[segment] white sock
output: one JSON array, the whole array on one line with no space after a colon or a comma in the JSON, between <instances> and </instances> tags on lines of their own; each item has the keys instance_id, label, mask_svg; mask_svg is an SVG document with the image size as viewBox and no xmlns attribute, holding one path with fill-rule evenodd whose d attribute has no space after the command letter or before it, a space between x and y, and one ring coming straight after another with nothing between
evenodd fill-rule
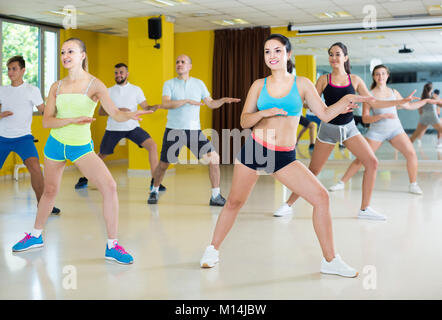
<instances>
[{"instance_id":1,"label":"white sock","mask_svg":"<svg viewBox=\"0 0 442 320\"><path fill-rule=\"evenodd\" d=\"M216 198L220 193L220 189L219 187L217 188L212 188L212 198Z\"/></svg>"},{"instance_id":2,"label":"white sock","mask_svg":"<svg viewBox=\"0 0 442 320\"><path fill-rule=\"evenodd\" d=\"M37 238L39 238L43 230L37 229L34 228L31 232L31 235Z\"/></svg>"},{"instance_id":3,"label":"white sock","mask_svg":"<svg viewBox=\"0 0 442 320\"><path fill-rule=\"evenodd\" d=\"M411 182L410 185L417 185L417 182Z\"/></svg>"},{"instance_id":4,"label":"white sock","mask_svg":"<svg viewBox=\"0 0 442 320\"><path fill-rule=\"evenodd\" d=\"M153 186L152 188L152 192L159 193L159 186L157 187Z\"/></svg>"},{"instance_id":5,"label":"white sock","mask_svg":"<svg viewBox=\"0 0 442 320\"><path fill-rule=\"evenodd\" d=\"M109 249L110 249L114 248L117 243L118 245L118 239L108 239L107 241L107 245Z\"/></svg>"}]
</instances>

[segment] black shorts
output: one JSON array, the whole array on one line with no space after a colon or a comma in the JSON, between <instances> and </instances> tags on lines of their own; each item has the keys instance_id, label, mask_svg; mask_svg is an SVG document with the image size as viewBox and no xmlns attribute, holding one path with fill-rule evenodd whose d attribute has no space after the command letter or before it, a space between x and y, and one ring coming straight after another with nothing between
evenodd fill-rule
<instances>
[{"instance_id":1,"label":"black shorts","mask_svg":"<svg viewBox=\"0 0 442 320\"><path fill-rule=\"evenodd\" d=\"M215 149L212 144L206 137L201 130L174 129L166 128L163 138L160 160L167 163L177 163L178 159L179 153L182 147L185 146L200 160L205 154L216 150Z\"/></svg>"},{"instance_id":2,"label":"black shorts","mask_svg":"<svg viewBox=\"0 0 442 320\"><path fill-rule=\"evenodd\" d=\"M296 150L294 149L286 151L279 151L264 145L258 141L251 135L246 140L240 152L238 153L237 158L242 164L254 170L262 170L269 174L276 172L296 160Z\"/></svg>"},{"instance_id":3,"label":"black shorts","mask_svg":"<svg viewBox=\"0 0 442 320\"><path fill-rule=\"evenodd\" d=\"M304 127L308 127L308 125L312 122L305 117L301 115L300 118L300 119L299 123Z\"/></svg>"},{"instance_id":4,"label":"black shorts","mask_svg":"<svg viewBox=\"0 0 442 320\"><path fill-rule=\"evenodd\" d=\"M139 146L145 141L151 137L146 131L139 127L136 127L135 129L128 131L112 131L106 130L100 146L100 153L103 154L108 155L113 153L115 147L121 139L126 138L130 140Z\"/></svg>"}]
</instances>

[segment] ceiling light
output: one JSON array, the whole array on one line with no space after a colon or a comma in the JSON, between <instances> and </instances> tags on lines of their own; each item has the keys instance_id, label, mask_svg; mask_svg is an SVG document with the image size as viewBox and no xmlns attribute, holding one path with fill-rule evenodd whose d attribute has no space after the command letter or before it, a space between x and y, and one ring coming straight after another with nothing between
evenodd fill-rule
<instances>
[{"instance_id":1,"label":"ceiling light","mask_svg":"<svg viewBox=\"0 0 442 320\"><path fill-rule=\"evenodd\" d=\"M317 18L324 19L344 18L353 17L348 12L344 11L339 11L335 12L325 12L317 14L314 14Z\"/></svg>"},{"instance_id":2,"label":"ceiling light","mask_svg":"<svg viewBox=\"0 0 442 320\"><path fill-rule=\"evenodd\" d=\"M191 4L191 2L186 0L145 0L144 3L152 5L158 7L165 7L179 5L184 5Z\"/></svg>"},{"instance_id":3,"label":"ceiling light","mask_svg":"<svg viewBox=\"0 0 442 320\"><path fill-rule=\"evenodd\" d=\"M249 24L249 22L243 19L237 18L233 19L231 19L227 20L228 19L221 20L211 21L212 23L224 26L236 25L237 24Z\"/></svg>"},{"instance_id":4,"label":"ceiling light","mask_svg":"<svg viewBox=\"0 0 442 320\"><path fill-rule=\"evenodd\" d=\"M245 20L240 18L237 18L232 20L235 24L249 24L249 22Z\"/></svg>"},{"instance_id":5,"label":"ceiling light","mask_svg":"<svg viewBox=\"0 0 442 320\"><path fill-rule=\"evenodd\" d=\"M48 14L58 16L67 16L73 13L72 11L67 9L62 9L64 10L51 10L43 12L44 14ZM74 12L78 15L85 15L85 13L77 10Z\"/></svg>"},{"instance_id":6,"label":"ceiling light","mask_svg":"<svg viewBox=\"0 0 442 320\"><path fill-rule=\"evenodd\" d=\"M442 14L442 5L430 5L432 6L428 6L427 8L430 15L438 15Z\"/></svg>"},{"instance_id":7,"label":"ceiling light","mask_svg":"<svg viewBox=\"0 0 442 320\"><path fill-rule=\"evenodd\" d=\"M351 14L347 13L349 12L343 11L337 11L339 12L334 12L339 16L337 17L343 18L352 17Z\"/></svg>"},{"instance_id":8,"label":"ceiling light","mask_svg":"<svg viewBox=\"0 0 442 320\"><path fill-rule=\"evenodd\" d=\"M149 4L158 7L176 6L175 5L175 3L171 2L173 1L159 0L145 0L144 3Z\"/></svg>"},{"instance_id":9,"label":"ceiling light","mask_svg":"<svg viewBox=\"0 0 442 320\"><path fill-rule=\"evenodd\" d=\"M374 36L360 36L359 39L364 40L370 40L385 39L385 36L381 35L378 35Z\"/></svg>"}]
</instances>

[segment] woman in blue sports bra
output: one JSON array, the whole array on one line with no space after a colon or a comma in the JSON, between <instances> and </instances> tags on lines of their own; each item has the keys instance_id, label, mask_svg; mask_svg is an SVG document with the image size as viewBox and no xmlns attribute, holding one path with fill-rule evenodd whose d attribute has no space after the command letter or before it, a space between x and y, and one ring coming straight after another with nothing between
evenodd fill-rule
<instances>
[{"instance_id":1,"label":"woman in blue sports bra","mask_svg":"<svg viewBox=\"0 0 442 320\"><path fill-rule=\"evenodd\" d=\"M246 201L258 179L257 170L263 170L272 175L291 190L299 194L313 205L313 223L323 254L320 270L322 273L335 274L346 277L356 277L358 273L348 265L335 253L328 193L316 177L300 162L296 160L296 134L304 100L308 103L311 110L323 121L329 121L341 113L351 111L356 102L370 101L374 98L351 95L346 95L334 104L328 107L323 103L309 78L295 77L291 74L294 65L290 62L291 46L290 41L283 35L273 34L264 42L264 56L266 65L271 69L271 74L268 78L256 80L250 88L241 116L241 127L246 128L253 128L251 136L249 136L236 159L230 194L219 216L211 243L205 251L200 263L203 268L213 267L219 260L219 247L231 228L239 211Z\"/></svg>"},{"instance_id":2,"label":"woman in blue sports bra","mask_svg":"<svg viewBox=\"0 0 442 320\"><path fill-rule=\"evenodd\" d=\"M327 123L321 122L316 143L315 144L310 163L309 168L314 175L318 175L321 171L328 159L335 146L338 142L345 145L353 155L361 161L365 168L362 185L362 197L361 206L357 217L363 219L386 220L385 216L377 212L369 206L375 182L378 162L376 157L373 151L357 129L353 118L353 114L349 112L338 115ZM329 106L337 101L345 95L358 93L364 96L371 96L363 80L356 75L350 74L350 66L347 48L344 44L337 42L330 47L328 51L329 55L329 63L332 68L332 72L319 78L316 84L316 88L319 95L324 95L325 103ZM413 97L415 91L406 98L394 100L375 100L368 102L372 108L385 108L406 103L417 98ZM274 216L282 216L287 214L291 214L291 207L298 197L295 193L292 193L287 202L282 205L275 213Z\"/></svg>"}]
</instances>

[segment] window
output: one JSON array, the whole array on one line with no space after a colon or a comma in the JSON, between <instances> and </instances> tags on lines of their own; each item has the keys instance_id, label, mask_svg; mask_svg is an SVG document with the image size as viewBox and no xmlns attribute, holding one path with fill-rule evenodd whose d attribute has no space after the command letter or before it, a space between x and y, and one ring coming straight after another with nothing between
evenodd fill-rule
<instances>
[{"instance_id":1,"label":"window","mask_svg":"<svg viewBox=\"0 0 442 320\"><path fill-rule=\"evenodd\" d=\"M0 57L0 66L1 70L0 85L8 85L10 81L7 74L7 68L6 63L9 58L16 55L22 55L26 62L26 71L24 77L24 81L33 85L40 89L42 96L46 101L50 87L58 78L58 30L54 28L27 23L14 21L6 19L0 19L1 52Z\"/></svg>"}]
</instances>

